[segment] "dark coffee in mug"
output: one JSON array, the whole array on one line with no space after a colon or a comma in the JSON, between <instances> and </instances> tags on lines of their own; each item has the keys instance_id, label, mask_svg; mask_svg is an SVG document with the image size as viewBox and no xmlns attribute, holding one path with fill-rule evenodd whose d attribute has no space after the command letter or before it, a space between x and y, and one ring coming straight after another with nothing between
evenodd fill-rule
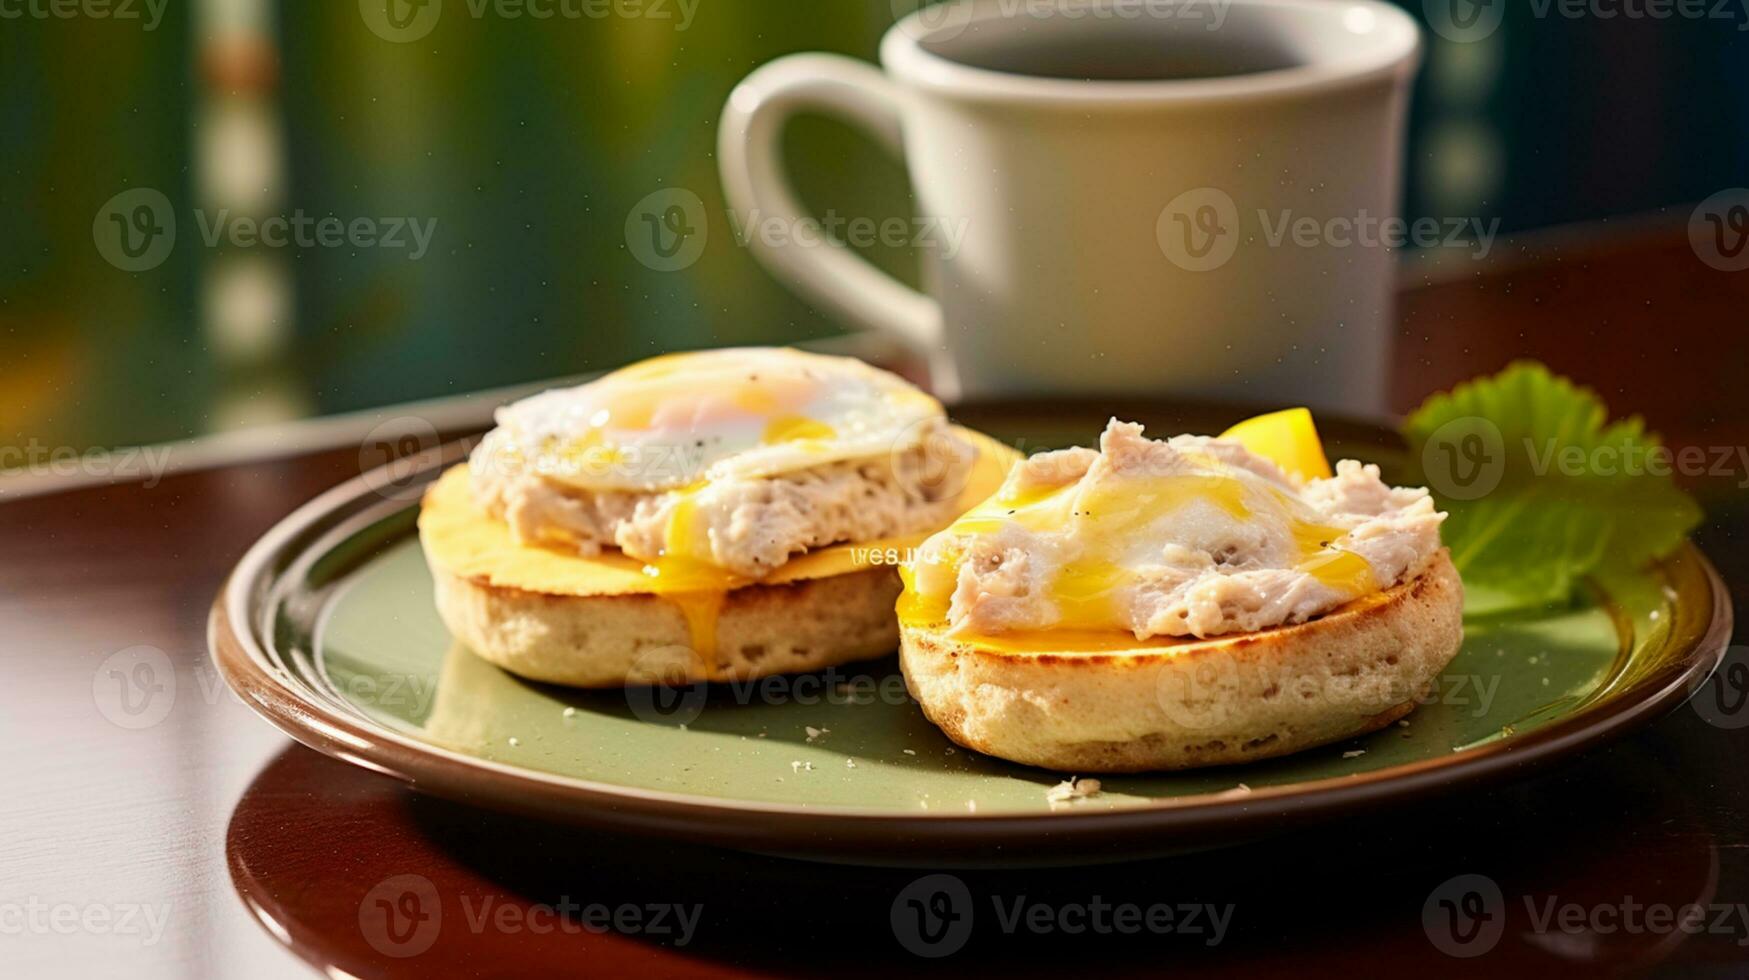
<instances>
[{"instance_id":1,"label":"dark coffee in mug","mask_svg":"<svg viewBox=\"0 0 1749 980\"><path fill-rule=\"evenodd\" d=\"M1181 80L1240 76L1297 67L1304 63L1286 40L1263 34L1215 27L1213 3L1200 5L1209 11L1207 20L1154 20L1144 13L1140 18L1118 17L1114 12L1099 20L1090 13L1074 20L1063 20L1064 13L1043 5L1035 15L1024 13L1031 4L1016 0L1017 19L973 24L953 38L923 43L932 52L965 66L1017 75L1074 80L1111 81Z\"/></svg>"}]
</instances>

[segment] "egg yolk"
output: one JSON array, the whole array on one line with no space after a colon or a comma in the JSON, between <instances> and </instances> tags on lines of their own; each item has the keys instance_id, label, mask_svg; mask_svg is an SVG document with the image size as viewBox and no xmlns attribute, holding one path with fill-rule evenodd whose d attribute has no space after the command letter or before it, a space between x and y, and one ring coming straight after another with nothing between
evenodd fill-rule
<instances>
[{"instance_id":1,"label":"egg yolk","mask_svg":"<svg viewBox=\"0 0 1749 980\"><path fill-rule=\"evenodd\" d=\"M772 444L827 440L835 436L836 432L831 426L819 421L799 415L788 415L775 418L766 426L762 438L763 443Z\"/></svg>"},{"instance_id":2,"label":"egg yolk","mask_svg":"<svg viewBox=\"0 0 1749 980\"><path fill-rule=\"evenodd\" d=\"M823 394L820 384L809 377L790 375L761 376L756 373L727 378L680 372L634 384L613 385L602 392L605 396L589 419L591 428L639 432L658 431L690 432L724 422L805 417L804 408Z\"/></svg>"}]
</instances>

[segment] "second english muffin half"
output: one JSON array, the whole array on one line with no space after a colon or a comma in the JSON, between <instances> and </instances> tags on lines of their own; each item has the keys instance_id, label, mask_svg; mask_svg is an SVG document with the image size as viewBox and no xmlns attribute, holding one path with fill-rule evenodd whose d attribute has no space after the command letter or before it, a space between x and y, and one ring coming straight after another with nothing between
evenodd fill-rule
<instances>
[{"instance_id":1,"label":"second english muffin half","mask_svg":"<svg viewBox=\"0 0 1749 980\"><path fill-rule=\"evenodd\" d=\"M1462 583L1439 539L1440 514L1425 490L1387 486L1376 468L1345 459L1332 473L1304 410L1255 419L1218 438L1148 439L1140 426L1112 421L1098 447L1040 454L1014 468L1001 490L926 542L906 569L907 585L900 602L901 662L908 685L928 716L956 742L996 757L1065 771L1120 772L1230 764L1274 757L1376 730L1410 713L1462 645Z\"/></svg>"},{"instance_id":2,"label":"second english muffin half","mask_svg":"<svg viewBox=\"0 0 1749 980\"><path fill-rule=\"evenodd\" d=\"M1311 622L1236 636L1102 650L1077 649L1074 637L1027 646L967 642L933 626L901 625L904 670L909 687L931 721L958 743L989 755L1070 772L1128 772L1235 764L1271 758L1378 730L1412 713L1462 641L1462 586L1448 556L1442 553L1415 578Z\"/></svg>"}]
</instances>

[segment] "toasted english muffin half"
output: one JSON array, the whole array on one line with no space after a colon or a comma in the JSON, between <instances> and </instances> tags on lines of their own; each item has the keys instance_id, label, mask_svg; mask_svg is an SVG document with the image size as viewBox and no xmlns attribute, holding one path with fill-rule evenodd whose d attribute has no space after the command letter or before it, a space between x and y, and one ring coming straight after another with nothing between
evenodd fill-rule
<instances>
[{"instance_id":1,"label":"toasted english muffin half","mask_svg":"<svg viewBox=\"0 0 1749 980\"><path fill-rule=\"evenodd\" d=\"M1043 632L1000 642L962 642L947 634L943 625L900 622L901 664L909 690L931 721L962 746L1000 758L1063 771L1109 773L1191 768L1248 762L1279 756L1378 730L1411 713L1458 651L1462 640L1463 586L1446 550L1439 551L1416 576L1389 589L1354 601L1312 621L1285 627L1194 641L1076 644L1085 634Z\"/></svg>"},{"instance_id":2,"label":"toasted english muffin half","mask_svg":"<svg viewBox=\"0 0 1749 980\"><path fill-rule=\"evenodd\" d=\"M500 586L445 571L433 564L437 610L452 634L480 657L529 680L583 687L617 687L632 683L683 683L748 679L771 674L805 672L892 653L898 639L893 607L902 586L894 568L882 567L774 585L748 585L723 593L715 609L693 610L669 597L650 594L582 596L536 592ZM694 642L695 618L702 613L714 616L714 641L707 650Z\"/></svg>"}]
</instances>

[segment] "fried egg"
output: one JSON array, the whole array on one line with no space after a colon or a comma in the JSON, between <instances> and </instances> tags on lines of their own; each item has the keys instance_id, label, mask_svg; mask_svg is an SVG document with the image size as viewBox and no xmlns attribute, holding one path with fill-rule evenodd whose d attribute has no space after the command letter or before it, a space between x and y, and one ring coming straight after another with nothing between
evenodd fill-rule
<instances>
[{"instance_id":1,"label":"fried egg","mask_svg":"<svg viewBox=\"0 0 1749 980\"><path fill-rule=\"evenodd\" d=\"M905 443L920 423L945 416L940 403L897 376L852 359L779 348L737 348L665 355L635 364L580 386L545 392L499 410L489 452L560 483L590 491L664 492L721 479L768 477L840 461L884 456Z\"/></svg>"}]
</instances>

